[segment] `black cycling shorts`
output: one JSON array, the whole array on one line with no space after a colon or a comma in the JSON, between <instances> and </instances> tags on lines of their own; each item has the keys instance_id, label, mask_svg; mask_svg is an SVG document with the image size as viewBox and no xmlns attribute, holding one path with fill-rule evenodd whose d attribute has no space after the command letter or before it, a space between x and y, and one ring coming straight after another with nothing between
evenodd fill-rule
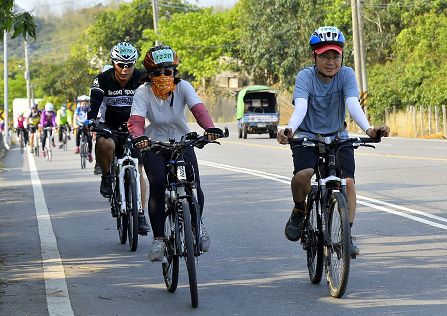
<instances>
[{"instance_id":1,"label":"black cycling shorts","mask_svg":"<svg viewBox=\"0 0 447 316\"><path fill-rule=\"evenodd\" d=\"M113 140L115 145L115 155L118 157L122 157L124 153L124 148L126 140L124 137L120 137L116 135L106 135L98 133L96 136L96 141L101 138L109 138ZM139 164L143 164L143 163L140 151L138 148L134 147L132 150L132 154L130 155L134 158L138 158ZM98 126L99 129L103 129L116 130L112 128L103 123L99 123Z\"/></svg>"},{"instance_id":2,"label":"black cycling shorts","mask_svg":"<svg viewBox=\"0 0 447 316\"><path fill-rule=\"evenodd\" d=\"M310 168L314 169L316 167L318 160L318 147L301 147L297 146L292 149L292 153L294 168L293 174L305 169ZM338 152L338 163L340 167L341 172L341 176L345 178L354 178L355 168L354 149L348 146L341 148Z\"/></svg>"}]
</instances>

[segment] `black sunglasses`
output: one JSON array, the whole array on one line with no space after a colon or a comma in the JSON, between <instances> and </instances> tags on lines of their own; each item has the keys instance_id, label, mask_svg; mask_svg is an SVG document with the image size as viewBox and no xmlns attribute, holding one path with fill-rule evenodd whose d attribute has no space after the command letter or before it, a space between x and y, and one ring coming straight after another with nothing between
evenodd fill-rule
<instances>
[{"instance_id":1,"label":"black sunglasses","mask_svg":"<svg viewBox=\"0 0 447 316\"><path fill-rule=\"evenodd\" d=\"M163 68L161 69L157 69L152 71L151 74L152 76L157 77L163 74L167 76L172 76L174 74L174 70L172 69L167 69Z\"/></svg>"},{"instance_id":2,"label":"black sunglasses","mask_svg":"<svg viewBox=\"0 0 447 316\"><path fill-rule=\"evenodd\" d=\"M135 63L131 62L132 63L115 63L115 65L117 65L120 69L121 67L121 69L126 67L127 68L132 68L130 67L134 66Z\"/></svg>"}]
</instances>

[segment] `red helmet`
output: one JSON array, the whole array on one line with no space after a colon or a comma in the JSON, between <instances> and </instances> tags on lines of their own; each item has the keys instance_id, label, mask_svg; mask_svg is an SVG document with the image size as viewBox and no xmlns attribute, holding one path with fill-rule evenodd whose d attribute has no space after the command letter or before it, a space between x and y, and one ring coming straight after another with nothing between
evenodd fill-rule
<instances>
[{"instance_id":1,"label":"red helmet","mask_svg":"<svg viewBox=\"0 0 447 316\"><path fill-rule=\"evenodd\" d=\"M149 71L156 70L154 69L165 67L172 67L176 68L179 63L179 59L175 51L171 47L163 45L159 45L151 48L146 54L143 63L144 67Z\"/></svg>"}]
</instances>

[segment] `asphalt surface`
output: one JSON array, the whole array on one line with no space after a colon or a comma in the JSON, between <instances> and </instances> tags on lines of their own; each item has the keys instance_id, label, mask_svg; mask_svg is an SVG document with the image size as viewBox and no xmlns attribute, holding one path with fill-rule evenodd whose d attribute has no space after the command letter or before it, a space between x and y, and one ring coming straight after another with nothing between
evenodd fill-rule
<instances>
[{"instance_id":1,"label":"asphalt surface","mask_svg":"<svg viewBox=\"0 0 447 316\"><path fill-rule=\"evenodd\" d=\"M93 163L81 171L79 157L73 154L73 142L66 152L55 149L53 162L11 150L4 160L5 169L0 173L0 315L189 315L296 315L301 314L358 315L445 315L447 308L447 176L447 140L384 139L375 150L364 148L358 150L356 175L358 202L357 216L353 231L362 254L351 264L348 288L343 299L330 298L325 280L318 285L310 284L307 272L305 254L300 244L286 241L283 231L292 207L289 180L292 174L291 150L265 135L249 135L247 140L237 138L236 128L232 125L230 138L222 140L221 146L211 145L196 151L200 162L201 179L206 201L204 220L211 238L211 250L198 259L199 308L191 308L185 263L181 260L179 288L174 294L166 292L160 264L148 262L146 258L152 236L140 237L138 251L130 252L128 245L119 244L116 226L107 201L99 195L99 177L93 175ZM39 183L45 197L39 200ZM68 291L58 288L65 283ZM34 164L38 173L31 172Z\"/></svg>"}]
</instances>

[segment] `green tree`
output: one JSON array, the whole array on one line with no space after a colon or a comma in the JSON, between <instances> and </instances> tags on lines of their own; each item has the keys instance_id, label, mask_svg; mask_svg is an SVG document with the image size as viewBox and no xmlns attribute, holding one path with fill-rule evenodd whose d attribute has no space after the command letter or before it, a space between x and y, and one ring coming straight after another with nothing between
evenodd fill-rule
<instances>
[{"instance_id":1,"label":"green tree","mask_svg":"<svg viewBox=\"0 0 447 316\"><path fill-rule=\"evenodd\" d=\"M308 42L309 36L313 30L322 25L329 12L331 1L323 0L304 1L288 0L259 1L255 0L240 0L240 25L243 31L240 47L241 51L240 57L247 72L253 74L254 82L270 84L280 81L285 88L291 88L298 70L311 62ZM327 21L330 25L333 21Z\"/></svg>"},{"instance_id":2,"label":"green tree","mask_svg":"<svg viewBox=\"0 0 447 316\"><path fill-rule=\"evenodd\" d=\"M32 15L28 12L21 12L15 13L13 9L14 9L14 0L2 0L2 4L0 6L0 31L13 31L12 37L14 38L20 35L22 35L25 39L28 34L31 38L36 38L36 26L33 20Z\"/></svg>"},{"instance_id":3,"label":"green tree","mask_svg":"<svg viewBox=\"0 0 447 316\"><path fill-rule=\"evenodd\" d=\"M130 3L126 3L120 4L118 8L110 8L105 10L97 15L96 22L86 31L86 39L89 44L89 50L92 56L96 56L106 64L109 59L109 53L112 46L119 42L126 40L135 45L141 38L143 31L148 28L153 29L153 22L152 1L144 0L135 0ZM170 16L177 12L186 12L189 10L194 10L194 6L188 4L184 4L182 0L171 0L168 5L160 4L159 16Z\"/></svg>"},{"instance_id":4,"label":"green tree","mask_svg":"<svg viewBox=\"0 0 447 316\"><path fill-rule=\"evenodd\" d=\"M170 46L176 51L180 58L181 62L179 67L182 72L190 75L197 80L208 79L216 75L229 65L223 62L221 58L225 56L230 57L234 54L239 39L238 30L234 23L234 16L228 11L220 13L214 13L209 9L193 12L173 14L169 19L165 17L159 20L158 35L151 29L147 29L143 34L143 38L138 45L142 48L142 52L146 52L150 47L154 45L154 41L158 40L162 43Z\"/></svg>"}]
</instances>

